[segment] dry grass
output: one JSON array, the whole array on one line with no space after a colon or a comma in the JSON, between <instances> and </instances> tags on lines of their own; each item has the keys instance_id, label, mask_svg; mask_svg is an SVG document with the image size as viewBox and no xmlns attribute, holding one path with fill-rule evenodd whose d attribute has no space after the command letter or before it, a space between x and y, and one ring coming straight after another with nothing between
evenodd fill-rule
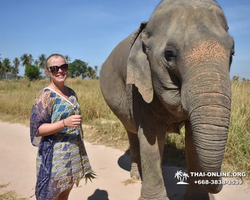
<instances>
[{"instance_id":1,"label":"dry grass","mask_svg":"<svg viewBox=\"0 0 250 200\"><path fill-rule=\"evenodd\" d=\"M250 158L250 107L249 109L250 101L250 81L242 82L238 82L236 81L232 83L232 108L230 126L224 161L225 160L223 167L227 171L238 172L242 172L242 171L247 173L249 178L250 166L250 162L249 164Z\"/></svg>"},{"instance_id":2,"label":"dry grass","mask_svg":"<svg viewBox=\"0 0 250 200\"><path fill-rule=\"evenodd\" d=\"M0 185L0 200L28 200L25 198L23 198L17 195L15 191L7 191L6 188L9 184L3 184L5 185ZM1 191L4 190L6 191Z\"/></svg>"},{"instance_id":3,"label":"dry grass","mask_svg":"<svg viewBox=\"0 0 250 200\"><path fill-rule=\"evenodd\" d=\"M132 178L130 178L122 182L125 186L130 185L132 185L138 182L139 180Z\"/></svg>"},{"instance_id":4,"label":"dry grass","mask_svg":"<svg viewBox=\"0 0 250 200\"><path fill-rule=\"evenodd\" d=\"M102 144L124 150L128 149L128 143L125 131L121 123L111 111L106 104L101 94L98 80L67 79L66 85L74 89L77 93L81 108L84 123L92 126L85 127L85 139L93 143ZM230 127L223 165L222 171L237 172L250 172L250 115L250 111L249 107L250 103L250 82L232 82L232 109ZM38 92L48 85L49 81L47 80L42 80L30 82L24 78L17 82L13 81L6 81L0 82L0 120L15 123L21 123L29 125L29 118L31 113L31 109ZM178 165L185 165L184 140L184 133L180 134L181 135L173 134L166 136L165 155L165 161L171 164Z\"/></svg>"},{"instance_id":5,"label":"dry grass","mask_svg":"<svg viewBox=\"0 0 250 200\"><path fill-rule=\"evenodd\" d=\"M0 116L1 120L13 122L18 122L20 119L22 124L29 119L31 113L31 109L34 102L35 98L41 90L49 84L49 80L42 80L29 82L29 80L25 78L21 78L18 82L14 81L4 81L0 82L0 112L4 114ZM77 94L79 100L83 115L83 120L86 122L92 121L95 119L102 118L114 120L116 118L108 108L102 97L99 87L99 82L96 80L90 80L72 79L68 79L66 83L69 87L73 88Z\"/></svg>"}]
</instances>

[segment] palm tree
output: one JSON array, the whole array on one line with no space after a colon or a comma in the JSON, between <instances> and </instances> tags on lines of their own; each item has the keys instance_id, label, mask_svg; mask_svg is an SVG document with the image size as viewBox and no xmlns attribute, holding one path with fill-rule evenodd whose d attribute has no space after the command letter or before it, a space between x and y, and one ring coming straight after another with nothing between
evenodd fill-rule
<instances>
[{"instance_id":1,"label":"palm tree","mask_svg":"<svg viewBox=\"0 0 250 200\"><path fill-rule=\"evenodd\" d=\"M34 60L32 55L30 54L28 55L29 65L32 65L32 63Z\"/></svg>"},{"instance_id":2,"label":"palm tree","mask_svg":"<svg viewBox=\"0 0 250 200\"><path fill-rule=\"evenodd\" d=\"M16 57L13 61L14 66L13 67L12 73L15 77L17 80L17 74L19 73L19 69L18 68L20 64L20 62L18 58Z\"/></svg>"},{"instance_id":3,"label":"palm tree","mask_svg":"<svg viewBox=\"0 0 250 200\"><path fill-rule=\"evenodd\" d=\"M38 66L39 64L39 60L35 60L34 63L35 66Z\"/></svg>"},{"instance_id":4,"label":"palm tree","mask_svg":"<svg viewBox=\"0 0 250 200\"><path fill-rule=\"evenodd\" d=\"M46 55L45 54L41 54L38 58L38 65L39 69L44 70L46 65Z\"/></svg>"},{"instance_id":5,"label":"palm tree","mask_svg":"<svg viewBox=\"0 0 250 200\"><path fill-rule=\"evenodd\" d=\"M2 65L3 67L4 72L6 76L6 80L7 78L7 73L11 71L10 59L9 58L5 58L3 61Z\"/></svg>"},{"instance_id":6,"label":"palm tree","mask_svg":"<svg viewBox=\"0 0 250 200\"><path fill-rule=\"evenodd\" d=\"M26 66L30 64L29 61L28 53L27 55L26 53L24 54L20 57L20 59L22 62L22 66Z\"/></svg>"}]
</instances>

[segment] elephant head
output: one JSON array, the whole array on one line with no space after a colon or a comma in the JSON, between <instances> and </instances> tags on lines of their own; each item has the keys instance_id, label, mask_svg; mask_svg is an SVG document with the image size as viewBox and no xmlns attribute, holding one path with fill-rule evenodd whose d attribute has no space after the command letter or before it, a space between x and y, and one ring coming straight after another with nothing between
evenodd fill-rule
<instances>
[{"instance_id":1,"label":"elephant head","mask_svg":"<svg viewBox=\"0 0 250 200\"><path fill-rule=\"evenodd\" d=\"M229 73L234 51L234 40L228 33L228 28L227 21L221 8L215 1L211 0L197 1L199 0L181 1L164 0L154 11L148 22L143 22L132 38L131 48L127 64L127 83L135 84L142 97L147 103L151 103L154 97L159 99L166 109L174 115L187 120L190 125L189 129L191 133L194 146L194 153L197 154L197 167L193 168L198 171L205 172L220 172L226 144L230 118L231 97L230 80ZM207 190L213 193L218 192L221 188L215 188L211 189L207 186Z\"/></svg>"}]
</instances>

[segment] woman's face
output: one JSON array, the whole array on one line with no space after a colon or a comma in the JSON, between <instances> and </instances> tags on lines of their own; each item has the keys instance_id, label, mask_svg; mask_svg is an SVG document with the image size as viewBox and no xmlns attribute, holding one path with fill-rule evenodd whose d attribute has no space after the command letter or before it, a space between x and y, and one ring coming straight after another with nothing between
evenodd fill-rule
<instances>
[{"instance_id":1,"label":"woman's face","mask_svg":"<svg viewBox=\"0 0 250 200\"><path fill-rule=\"evenodd\" d=\"M67 64L65 65L64 66L65 62L64 58L60 57L52 57L50 63L48 70L48 74L51 78L51 82L52 81L55 83L64 83L68 75L67 66Z\"/></svg>"}]
</instances>

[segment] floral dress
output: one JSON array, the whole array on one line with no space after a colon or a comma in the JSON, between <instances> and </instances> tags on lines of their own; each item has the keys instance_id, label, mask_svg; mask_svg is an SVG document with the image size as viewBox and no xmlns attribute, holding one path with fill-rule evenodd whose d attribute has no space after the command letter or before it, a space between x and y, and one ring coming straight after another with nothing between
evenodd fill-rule
<instances>
[{"instance_id":1,"label":"floral dress","mask_svg":"<svg viewBox=\"0 0 250 200\"><path fill-rule=\"evenodd\" d=\"M37 165L36 164L37 179L35 195L38 200L52 200L65 190L71 187L74 183L78 186L80 180L90 174L93 174L83 141L83 134L82 127L65 127L60 131L52 135L39 137L35 137L40 126L45 123L54 123L75 114L80 114L80 110L78 101L75 92L69 88L70 93L69 97L66 98L49 88L45 88L36 99L32 111L30 122L30 135L32 144L39 147L36 161Z\"/></svg>"}]
</instances>

